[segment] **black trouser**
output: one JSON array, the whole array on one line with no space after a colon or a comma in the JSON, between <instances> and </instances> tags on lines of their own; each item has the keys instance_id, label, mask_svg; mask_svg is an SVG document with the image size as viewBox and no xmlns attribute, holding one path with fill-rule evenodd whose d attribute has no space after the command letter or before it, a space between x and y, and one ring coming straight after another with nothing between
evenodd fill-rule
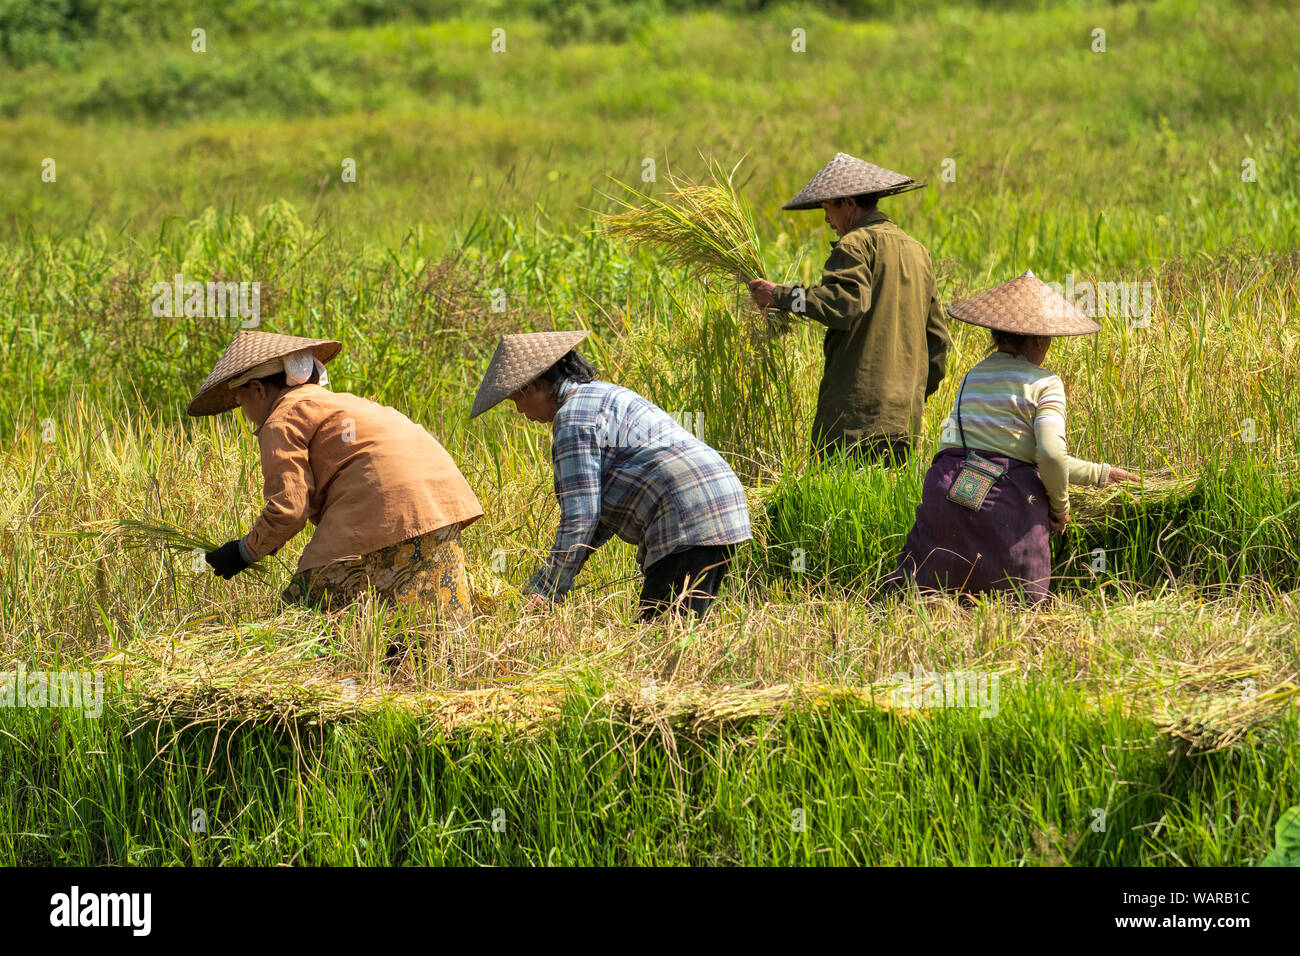
<instances>
[{"instance_id":1,"label":"black trouser","mask_svg":"<svg viewBox=\"0 0 1300 956\"><path fill-rule=\"evenodd\" d=\"M735 551L735 545L702 545L675 552L645 568L645 579L640 598L640 620L647 622L670 608L679 614L696 613L702 618L716 598ZM685 595L680 601L675 600L688 586Z\"/></svg>"}]
</instances>

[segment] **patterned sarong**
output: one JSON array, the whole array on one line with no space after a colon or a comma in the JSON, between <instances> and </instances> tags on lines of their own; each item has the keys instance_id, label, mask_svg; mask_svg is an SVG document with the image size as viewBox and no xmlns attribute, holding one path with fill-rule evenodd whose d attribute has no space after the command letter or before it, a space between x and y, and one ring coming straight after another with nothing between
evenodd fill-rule
<instances>
[{"instance_id":1,"label":"patterned sarong","mask_svg":"<svg viewBox=\"0 0 1300 956\"><path fill-rule=\"evenodd\" d=\"M290 604L332 611L351 603L367 590L396 604L425 603L437 607L439 620L463 628L472 618L471 601L461 542L461 527L455 524L414 537L350 561L342 561L296 573L280 597Z\"/></svg>"}]
</instances>

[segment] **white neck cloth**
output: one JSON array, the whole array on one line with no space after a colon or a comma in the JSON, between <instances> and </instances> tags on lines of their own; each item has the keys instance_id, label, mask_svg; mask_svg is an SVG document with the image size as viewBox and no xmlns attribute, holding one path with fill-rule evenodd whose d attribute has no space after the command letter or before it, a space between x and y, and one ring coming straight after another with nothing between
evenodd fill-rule
<instances>
[{"instance_id":1,"label":"white neck cloth","mask_svg":"<svg viewBox=\"0 0 1300 956\"><path fill-rule=\"evenodd\" d=\"M299 385L308 381L314 367L319 373L319 385L328 386L328 375L323 363L315 357L311 349L307 348L262 363L228 382L228 387L234 389L252 380L276 374L283 371L286 377L286 383L291 386Z\"/></svg>"}]
</instances>

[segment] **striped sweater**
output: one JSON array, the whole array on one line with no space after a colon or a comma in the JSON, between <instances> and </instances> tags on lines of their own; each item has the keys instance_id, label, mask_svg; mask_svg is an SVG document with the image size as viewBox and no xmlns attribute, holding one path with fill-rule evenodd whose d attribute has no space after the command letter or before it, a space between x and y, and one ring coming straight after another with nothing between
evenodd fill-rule
<instances>
[{"instance_id":1,"label":"striped sweater","mask_svg":"<svg viewBox=\"0 0 1300 956\"><path fill-rule=\"evenodd\" d=\"M1064 514L1069 508L1068 484L1103 486L1109 479L1110 465L1072 458L1066 453L1065 438L1066 397L1062 379L1023 358L996 351L969 370L963 392L959 386L961 421L968 450L983 450L1037 464L1054 515ZM939 448L962 447L955 403L944 428Z\"/></svg>"}]
</instances>

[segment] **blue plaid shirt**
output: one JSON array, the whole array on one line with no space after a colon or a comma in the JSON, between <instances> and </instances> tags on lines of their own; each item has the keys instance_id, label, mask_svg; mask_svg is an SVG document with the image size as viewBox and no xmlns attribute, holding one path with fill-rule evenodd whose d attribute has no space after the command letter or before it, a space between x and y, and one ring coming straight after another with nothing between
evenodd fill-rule
<instances>
[{"instance_id":1,"label":"blue plaid shirt","mask_svg":"<svg viewBox=\"0 0 1300 956\"><path fill-rule=\"evenodd\" d=\"M584 384L564 382L559 395L560 407L553 423L553 457L555 490L562 514L549 561L530 578L526 590L557 601L565 596L588 556L615 535L638 546L637 561L643 569L674 552L700 545L736 544L751 539L747 499L738 478L717 452L682 428L672 417L634 392L611 383L596 381Z\"/></svg>"}]
</instances>

